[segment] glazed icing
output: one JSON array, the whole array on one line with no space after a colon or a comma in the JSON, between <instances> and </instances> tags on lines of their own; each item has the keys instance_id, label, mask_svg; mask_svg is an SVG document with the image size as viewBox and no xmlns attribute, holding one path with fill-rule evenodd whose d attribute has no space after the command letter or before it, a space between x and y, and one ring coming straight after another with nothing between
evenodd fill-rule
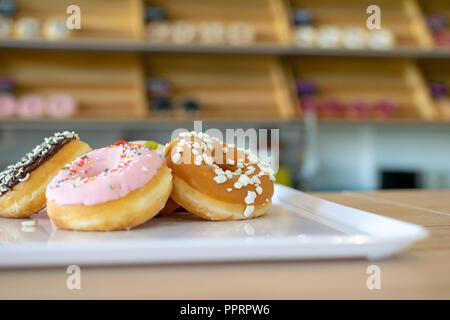
<instances>
[{"instance_id":1,"label":"glazed icing","mask_svg":"<svg viewBox=\"0 0 450 320\"><path fill-rule=\"evenodd\" d=\"M155 151L145 146L137 144L129 144L127 145L114 145L94 150L78 158L65 166L55 177L47 187L46 195L48 200L54 201L60 205L74 205L79 204L88 205L94 205L118 199L125 196L130 192L144 186L155 175L162 164L162 160Z\"/></svg>"}]
</instances>

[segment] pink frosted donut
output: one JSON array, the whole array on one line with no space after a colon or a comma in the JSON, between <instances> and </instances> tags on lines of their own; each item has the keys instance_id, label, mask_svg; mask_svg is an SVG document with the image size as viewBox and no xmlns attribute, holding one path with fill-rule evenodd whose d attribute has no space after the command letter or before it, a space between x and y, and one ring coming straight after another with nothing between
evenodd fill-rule
<instances>
[{"instance_id":1,"label":"pink frosted donut","mask_svg":"<svg viewBox=\"0 0 450 320\"><path fill-rule=\"evenodd\" d=\"M0 94L0 118L6 118L10 117L14 115L15 107L15 99L12 95L6 94Z\"/></svg>"},{"instance_id":2,"label":"pink frosted donut","mask_svg":"<svg viewBox=\"0 0 450 320\"><path fill-rule=\"evenodd\" d=\"M17 113L20 117L27 118L38 118L44 115L45 108L44 103L42 99L39 95L33 94L28 94L23 96L18 100L17 105Z\"/></svg>"},{"instance_id":3,"label":"pink frosted donut","mask_svg":"<svg viewBox=\"0 0 450 320\"><path fill-rule=\"evenodd\" d=\"M76 112L77 108L77 104L75 100L69 95L65 94L55 94L48 99L46 106L46 113L50 116L56 118L64 118L72 116Z\"/></svg>"},{"instance_id":4,"label":"pink frosted donut","mask_svg":"<svg viewBox=\"0 0 450 320\"><path fill-rule=\"evenodd\" d=\"M129 229L143 223L157 214L164 207L172 189L172 176L167 166L163 164L160 156L151 148L138 144L114 145L94 150L68 164L58 173L47 187L46 194L48 215L59 228L78 230L103 231Z\"/></svg>"}]
</instances>

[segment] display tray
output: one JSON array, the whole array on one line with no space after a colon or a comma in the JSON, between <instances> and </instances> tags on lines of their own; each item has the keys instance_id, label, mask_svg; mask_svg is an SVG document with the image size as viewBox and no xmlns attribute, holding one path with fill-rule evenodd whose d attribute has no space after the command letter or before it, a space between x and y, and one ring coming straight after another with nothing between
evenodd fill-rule
<instances>
[{"instance_id":1,"label":"display tray","mask_svg":"<svg viewBox=\"0 0 450 320\"><path fill-rule=\"evenodd\" d=\"M158 217L133 230L113 232L81 232L61 230L53 226L44 210L31 218L36 221L36 226L32 228L22 226L23 219L0 218L0 267L18 266L89 265L159 263L180 263L226 261L326 259L355 258L378 259L387 257L406 249L415 242L426 237L428 233L423 227L344 206L315 197L281 185L276 185L272 208L266 216L252 220L216 222L206 221L184 212L174 213L165 217Z\"/></svg>"}]
</instances>

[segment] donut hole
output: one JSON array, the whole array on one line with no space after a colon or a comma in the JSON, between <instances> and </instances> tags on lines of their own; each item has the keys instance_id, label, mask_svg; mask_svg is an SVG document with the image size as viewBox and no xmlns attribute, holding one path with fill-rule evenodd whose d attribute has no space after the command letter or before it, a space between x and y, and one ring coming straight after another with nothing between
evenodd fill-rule
<instances>
[{"instance_id":1,"label":"donut hole","mask_svg":"<svg viewBox=\"0 0 450 320\"><path fill-rule=\"evenodd\" d=\"M89 159L87 164L80 168L84 171L80 175L84 177L88 177L89 178L94 177L94 178L102 175L117 167L121 158L120 159L121 152L120 148L116 148L112 149L108 149L108 152L101 153L96 156L96 159ZM90 164L89 161L94 161Z\"/></svg>"}]
</instances>

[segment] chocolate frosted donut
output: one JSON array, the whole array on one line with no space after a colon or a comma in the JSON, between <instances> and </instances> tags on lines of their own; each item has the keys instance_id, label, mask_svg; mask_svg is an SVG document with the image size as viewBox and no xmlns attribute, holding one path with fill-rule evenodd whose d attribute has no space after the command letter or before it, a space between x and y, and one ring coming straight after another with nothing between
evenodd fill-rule
<instances>
[{"instance_id":1,"label":"chocolate frosted donut","mask_svg":"<svg viewBox=\"0 0 450 320\"><path fill-rule=\"evenodd\" d=\"M17 163L9 166L5 170L0 173L0 216L7 217L25 218L39 211L45 207L46 200L45 195L45 189L47 185L56 173L60 170L62 166L76 157L86 152L91 150L89 146L83 142L79 140L78 135L73 132L68 131L55 133L52 137L45 138L44 142L37 146Z\"/></svg>"}]
</instances>

